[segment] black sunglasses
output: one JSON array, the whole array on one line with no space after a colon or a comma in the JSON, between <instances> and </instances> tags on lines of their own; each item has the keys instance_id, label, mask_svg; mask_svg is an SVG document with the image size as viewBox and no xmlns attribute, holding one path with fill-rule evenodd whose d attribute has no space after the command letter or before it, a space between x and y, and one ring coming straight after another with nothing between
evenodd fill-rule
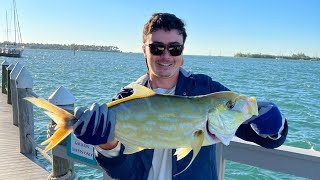
<instances>
[{"instance_id":1,"label":"black sunglasses","mask_svg":"<svg viewBox=\"0 0 320 180\"><path fill-rule=\"evenodd\" d=\"M179 44L171 44L167 45L159 43L154 43L146 45L149 46L151 54L155 55L156 56L160 56L164 53L165 49L169 49L168 50L171 56L180 56L182 54L184 46Z\"/></svg>"}]
</instances>

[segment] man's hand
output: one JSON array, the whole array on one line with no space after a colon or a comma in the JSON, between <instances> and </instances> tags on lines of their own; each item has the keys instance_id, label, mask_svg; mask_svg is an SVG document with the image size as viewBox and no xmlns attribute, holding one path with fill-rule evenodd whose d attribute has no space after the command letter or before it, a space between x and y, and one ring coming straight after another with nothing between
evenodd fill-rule
<instances>
[{"instance_id":1,"label":"man's hand","mask_svg":"<svg viewBox=\"0 0 320 180\"><path fill-rule=\"evenodd\" d=\"M262 136L269 136L276 135L282 132L279 132L281 128L283 125L283 118L280 112L280 111L276 105L269 101L259 101L257 102L258 108L258 116L254 116L247 121L249 123L256 133Z\"/></svg>"},{"instance_id":2,"label":"man's hand","mask_svg":"<svg viewBox=\"0 0 320 180\"><path fill-rule=\"evenodd\" d=\"M95 145L104 144L110 142L114 140L114 132L115 122L114 118L112 118L108 117L108 108L106 104L102 104L100 107L98 104L94 103L89 109L82 107L76 107L75 110L75 115L78 120L78 121L73 128L74 128L74 133L78 139L82 140L84 143L89 144Z\"/></svg>"}]
</instances>

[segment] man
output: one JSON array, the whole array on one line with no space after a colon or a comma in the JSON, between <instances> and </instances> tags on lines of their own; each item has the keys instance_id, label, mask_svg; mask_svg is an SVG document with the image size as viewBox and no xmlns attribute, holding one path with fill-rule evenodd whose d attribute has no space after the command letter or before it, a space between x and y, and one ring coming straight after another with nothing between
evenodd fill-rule
<instances>
[{"instance_id":1,"label":"man","mask_svg":"<svg viewBox=\"0 0 320 180\"><path fill-rule=\"evenodd\" d=\"M189 153L185 159L178 161L174 155L175 149L147 149L133 154L127 155L123 154L124 146L116 140L114 140L114 133L112 130L115 123L113 119L107 117L107 109L103 106L99 106L95 104L89 109L84 110L80 108L76 112L76 117L80 120L74 131L77 137L86 143L96 145L96 159L101 167L113 178L124 179L217 179L215 156L215 145L206 146L202 147L195 160L187 170L178 176L172 176L182 171L189 163L193 153ZM164 13L157 13L152 15L149 21L145 24L143 32L143 44L142 48L148 70L147 74L138 79L137 82L161 94L172 94L184 96L191 96L202 95L220 91L227 91L229 90L218 82L214 81L208 76L201 74L193 74L186 71L180 67L184 64L184 59L182 54L187 35L185 30L183 21L172 14ZM251 118L250 123L241 125L237 130L236 135L245 140L254 142L266 148L274 148L280 146L285 141L288 127L286 121L282 116L276 105L270 102L258 102L259 110L259 116ZM132 89L128 88L124 88L113 100L126 97L132 94Z\"/></svg>"}]
</instances>

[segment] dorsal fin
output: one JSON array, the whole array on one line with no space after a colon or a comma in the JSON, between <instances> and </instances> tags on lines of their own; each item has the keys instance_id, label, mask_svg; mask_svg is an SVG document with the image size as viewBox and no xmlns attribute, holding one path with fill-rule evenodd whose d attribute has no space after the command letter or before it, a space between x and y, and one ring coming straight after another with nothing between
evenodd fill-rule
<instances>
[{"instance_id":1,"label":"dorsal fin","mask_svg":"<svg viewBox=\"0 0 320 180\"><path fill-rule=\"evenodd\" d=\"M119 99L111 102L106 105L109 107L111 107L120 103L135 99L141 98L148 97L155 95L156 93L150 89L146 87L136 83L132 83L127 86L128 87L133 89L133 94L125 98Z\"/></svg>"}]
</instances>

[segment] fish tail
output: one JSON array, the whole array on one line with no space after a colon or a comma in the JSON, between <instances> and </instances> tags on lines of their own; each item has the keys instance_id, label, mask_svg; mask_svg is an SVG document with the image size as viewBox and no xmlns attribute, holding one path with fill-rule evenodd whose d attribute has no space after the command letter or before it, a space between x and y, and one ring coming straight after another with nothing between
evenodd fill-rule
<instances>
[{"instance_id":1,"label":"fish tail","mask_svg":"<svg viewBox=\"0 0 320 180\"><path fill-rule=\"evenodd\" d=\"M53 148L69 135L73 130L72 126L69 125L72 123L67 123L71 120L76 119L74 115L63 109L43 99L39 98L29 97L24 98L24 99L30 102L38 107L43 109L46 110L46 114L57 124L55 133L49 138L48 139L41 143L41 145L45 145L48 144L44 150L45 153Z\"/></svg>"}]
</instances>

